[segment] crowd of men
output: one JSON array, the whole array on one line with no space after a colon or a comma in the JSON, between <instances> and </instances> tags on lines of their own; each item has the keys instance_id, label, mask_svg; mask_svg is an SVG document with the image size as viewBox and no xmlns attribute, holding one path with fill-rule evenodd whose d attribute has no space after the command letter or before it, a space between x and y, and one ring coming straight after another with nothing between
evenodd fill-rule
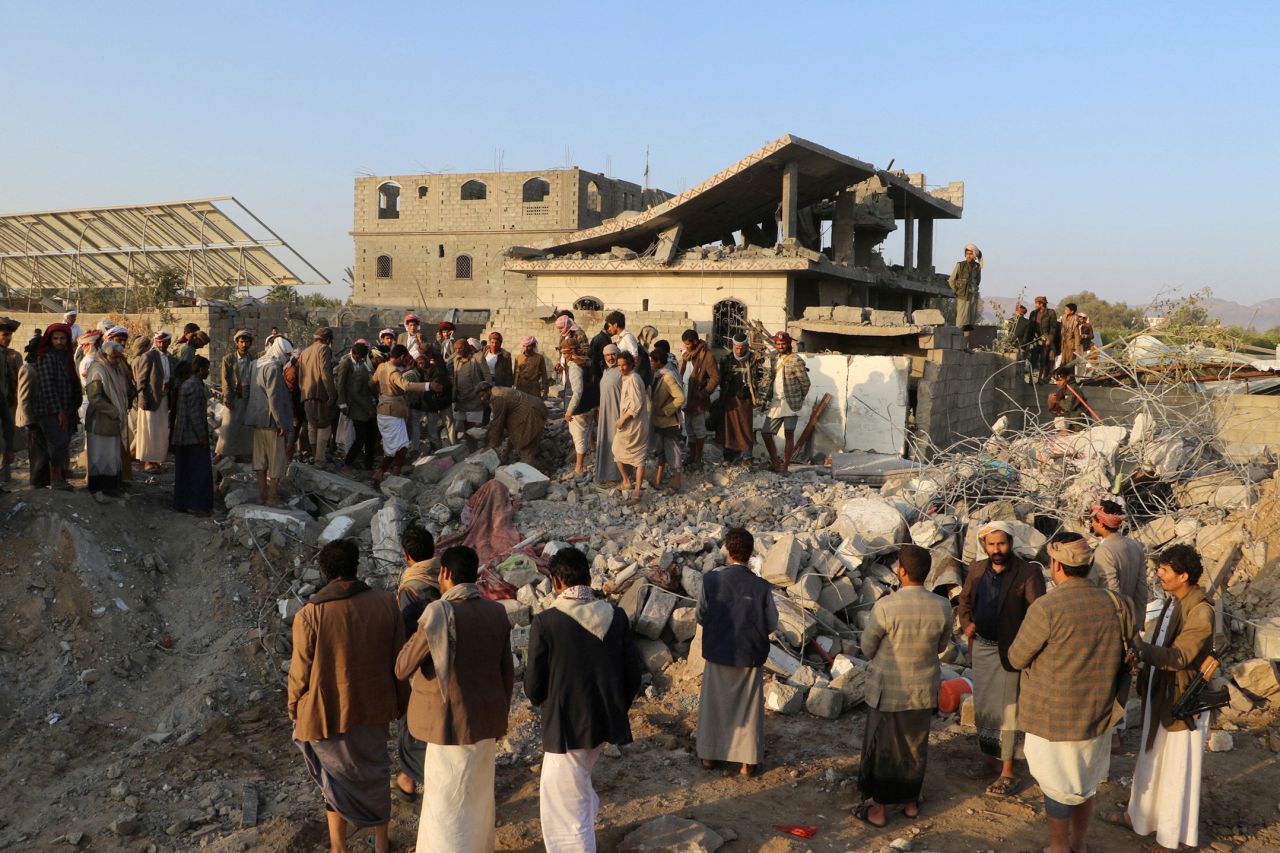
<instances>
[{"instance_id":1,"label":"crowd of men","mask_svg":"<svg viewBox=\"0 0 1280 853\"><path fill-rule=\"evenodd\" d=\"M1087 362L1094 347L1094 331L1088 316L1079 312L1077 303L1064 303L1061 318L1054 309L1049 307L1047 297L1038 295L1034 300L1034 309L1030 313L1022 302L1015 305L1015 313L1009 328L1010 340L1023 360L1026 382L1046 384L1055 370L1066 369L1074 372L1079 365Z\"/></svg>"},{"instance_id":2,"label":"crowd of men","mask_svg":"<svg viewBox=\"0 0 1280 853\"><path fill-rule=\"evenodd\" d=\"M1211 653L1212 608L1197 585L1203 568L1194 549L1176 544L1155 557L1166 602L1144 634L1146 553L1123 533L1124 509L1106 500L1092 510L1096 549L1079 533L1058 533L1047 545L1049 573L1015 553L1012 527L996 520L979 531L985 557L970 564L956 612L946 598L925 588L932 555L916 545L902 545L896 560L899 589L875 603L861 636L868 710L857 782L863 799L853 815L878 828L890 823L890 807L911 819L921 813L930 729L943 683L939 656L949 646L956 616L969 643L979 748L985 761L972 776L991 779L988 794L1012 797L1024 784L1018 770L1022 757L1043 795L1052 853L1084 850L1097 787L1105 779L1124 724L1125 679L1141 666L1142 730L1129 806L1102 817L1146 837L1149 851L1197 844L1201 753L1207 736L1208 712L1189 719L1174 718L1173 705ZM405 568L396 594L373 590L355 577L359 551L350 539L329 544L318 558L327 583L296 616L288 702L296 743L324 798L333 850L344 850L349 826L374 828L377 849L386 850L392 797L421 804L416 849L467 853L494 850L496 741L506 735L515 675L505 610L480 595L478 555L463 545L437 552L430 533L415 524L403 534ZM543 750L539 814L547 851L594 851L599 802L591 772L604 746L631 743L628 710L640 691L642 667L626 614L593 591L586 554L566 545L548 562L555 602L532 618L523 683L526 698L540 713ZM761 771L765 755L764 666L778 621L772 586L751 569L755 538L744 528L731 528L723 541L724 565L707 573L697 607L704 663L696 729L696 754L703 766L751 777ZM398 774L391 778L390 724L398 719Z\"/></svg>"}]
</instances>

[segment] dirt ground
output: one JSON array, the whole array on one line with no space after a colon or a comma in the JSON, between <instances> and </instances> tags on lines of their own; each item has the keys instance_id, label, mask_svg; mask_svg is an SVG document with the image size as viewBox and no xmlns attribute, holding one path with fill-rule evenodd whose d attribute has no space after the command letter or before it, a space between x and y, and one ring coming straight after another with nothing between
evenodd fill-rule
<instances>
[{"instance_id":1,"label":"dirt ground","mask_svg":"<svg viewBox=\"0 0 1280 853\"><path fill-rule=\"evenodd\" d=\"M284 697L285 627L272 608L294 565L273 545L251 554L224 534L219 518L199 520L169 511L170 477L162 474L155 483L137 483L126 501L98 504L83 489L70 494L26 490L20 477L0 499L0 762L7 798L0 812L0 849L53 850L78 846L98 850L313 851L327 849L321 800L291 742ZM601 800L600 849L609 850L642 821L668 813L692 817L733 836L725 851L872 851L904 838L915 851L1039 850L1046 838L1038 789L1032 784L1013 798L990 797L963 773L977 759L976 739L950 716L935 721L923 814L914 821L895 814L886 830L874 830L851 817L863 715L856 710L833 722L806 716L768 718L766 772L750 780L702 770L692 754L697 680L682 680L680 662L659 677L633 709L635 743L600 761L595 777ZM1280 851L1280 735L1273 718L1256 711L1244 718L1229 712L1221 719L1234 735L1233 751L1205 755L1201 847L1223 851ZM538 851L538 733L535 715L517 690L510 734L500 753L498 773L498 850ZM1100 809L1126 799L1138 734L1132 731L1099 796ZM392 828L394 850L413 848L417 808L396 802ZM1136 850L1134 835L1097 821L1091 850ZM802 841L774 830L774 823L817 826L817 835ZM257 826L242 828L245 797L257 805ZM371 833L357 836L352 849L372 849Z\"/></svg>"}]
</instances>

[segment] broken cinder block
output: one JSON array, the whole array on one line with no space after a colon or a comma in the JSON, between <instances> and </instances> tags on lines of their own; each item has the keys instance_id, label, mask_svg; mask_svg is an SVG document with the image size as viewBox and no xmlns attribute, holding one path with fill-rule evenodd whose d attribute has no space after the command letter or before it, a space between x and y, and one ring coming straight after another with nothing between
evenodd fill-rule
<instances>
[{"instance_id":1,"label":"broken cinder block","mask_svg":"<svg viewBox=\"0 0 1280 853\"><path fill-rule=\"evenodd\" d=\"M803 557L803 548L794 535L789 533L781 536L765 554L760 571L760 576L776 586L788 586L798 578L801 561Z\"/></svg>"},{"instance_id":2,"label":"broken cinder block","mask_svg":"<svg viewBox=\"0 0 1280 853\"><path fill-rule=\"evenodd\" d=\"M805 710L814 716L831 720L838 719L844 709L844 697L838 690L815 686L809 689L805 702Z\"/></svg>"},{"instance_id":3,"label":"broken cinder block","mask_svg":"<svg viewBox=\"0 0 1280 853\"><path fill-rule=\"evenodd\" d=\"M807 696L807 692L800 688L787 684L775 681L770 681L765 683L764 692L766 710L785 715L797 714L804 709Z\"/></svg>"},{"instance_id":4,"label":"broken cinder block","mask_svg":"<svg viewBox=\"0 0 1280 853\"><path fill-rule=\"evenodd\" d=\"M656 640L660 637L679 601L677 596L654 586L649 591L647 598L634 622L633 628L636 634Z\"/></svg>"},{"instance_id":5,"label":"broken cinder block","mask_svg":"<svg viewBox=\"0 0 1280 853\"><path fill-rule=\"evenodd\" d=\"M525 463L521 462L499 467L494 475L497 480L507 487L512 497L528 501L545 498L550 488L550 479L535 468Z\"/></svg>"}]
</instances>

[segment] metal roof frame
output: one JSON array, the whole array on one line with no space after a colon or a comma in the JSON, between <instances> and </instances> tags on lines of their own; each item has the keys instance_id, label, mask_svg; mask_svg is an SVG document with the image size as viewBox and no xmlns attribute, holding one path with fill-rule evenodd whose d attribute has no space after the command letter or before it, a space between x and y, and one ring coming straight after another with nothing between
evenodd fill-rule
<instances>
[{"instance_id":1,"label":"metal roof frame","mask_svg":"<svg viewBox=\"0 0 1280 853\"><path fill-rule=\"evenodd\" d=\"M154 268L164 261L183 270L187 287L197 294L204 287L232 287L247 294L250 288L269 288L276 285L307 286L329 284L329 280L262 220L232 195L144 204L109 205L72 209L0 214L0 297L37 299L58 293L72 299L79 289L99 287L123 287L127 292L138 273ZM303 280L272 249L284 249L316 276L316 280Z\"/></svg>"}]
</instances>

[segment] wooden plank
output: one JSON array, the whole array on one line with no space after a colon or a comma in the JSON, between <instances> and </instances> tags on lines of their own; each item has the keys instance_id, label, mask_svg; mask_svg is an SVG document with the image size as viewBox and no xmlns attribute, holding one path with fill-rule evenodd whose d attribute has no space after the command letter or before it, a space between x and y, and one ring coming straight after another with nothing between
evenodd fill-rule
<instances>
[{"instance_id":1,"label":"wooden plank","mask_svg":"<svg viewBox=\"0 0 1280 853\"><path fill-rule=\"evenodd\" d=\"M245 783L242 790L242 829L256 826L258 821L259 807L259 797L257 787L252 783Z\"/></svg>"}]
</instances>

